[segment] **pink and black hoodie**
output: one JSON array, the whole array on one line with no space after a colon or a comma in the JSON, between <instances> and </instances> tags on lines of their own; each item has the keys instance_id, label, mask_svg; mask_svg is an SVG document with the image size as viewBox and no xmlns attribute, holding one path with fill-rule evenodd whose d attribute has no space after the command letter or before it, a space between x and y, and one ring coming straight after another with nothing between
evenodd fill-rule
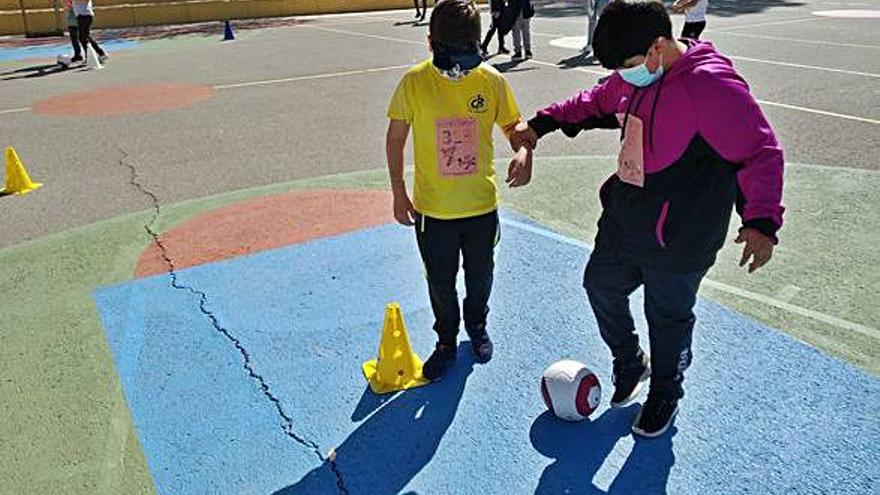
<instances>
[{"instance_id":1,"label":"pink and black hoodie","mask_svg":"<svg viewBox=\"0 0 880 495\"><path fill-rule=\"evenodd\" d=\"M776 232L782 225L783 151L745 81L736 73L730 60L717 52L711 43L686 40L689 48L661 79L642 89L627 83L616 72L599 85L541 110L529 123L539 136L560 129L571 138L583 129L628 127L626 121L633 117L642 122L644 174L643 187L624 182L616 173L604 183L599 193L603 208L596 245L635 255L645 266L673 271L699 271L710 267L725 240L734 203L743 221L742 226L755 228L776 241Z\"/></svg>"}]
</instances>

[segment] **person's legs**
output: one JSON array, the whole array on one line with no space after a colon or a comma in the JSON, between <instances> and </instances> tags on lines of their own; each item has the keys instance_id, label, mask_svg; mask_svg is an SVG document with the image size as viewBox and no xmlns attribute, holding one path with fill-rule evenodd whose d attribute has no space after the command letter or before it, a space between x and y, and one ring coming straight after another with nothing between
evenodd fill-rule
<instances>
[{"instance_id":1,"label":"person's legs","mask_svg":"<svg viewBox=\"0 0 880 495\"><path fill-rule=\"evenodd\" d=\"M641 390L644 382L650 374L647 357L640 347L629 304L629 296L642 282L641 271L632 263L619 260L614 253L598 246L591 255L584 274L584 286L598 325L601 336L611 351L613 358L613 379L615 390L611 399L611 407L620 407L630 402Z\"/></svg>"},{"instance_id":2,"label":"person's legs","mask_svg":"<svg viewBox=\"0 0 880 495\"><path fill-rule=\"evenodd\" d=\"M418 19L421 15L420 9L419 6L419 0L413 0L414 4L415 12L415 18Z\"/></svg>"},{"instance_id":3,"label":"person's legs","mask_svg":"<svg viewBox=\"0 0 880 495\"><path fill-rule=\"evenodd\" d=\"M106 57L106 53L98 44L93 37L89 36L89 41L91 45L96 52L100 57Z\"/></svg>"},{"instance_id":4,"label":"person's legs","mask_svg":"<svg viewBox=\"0 0 880 495\"><path fill-rule=\"evenodd\" d=\"M652 370L652 388L656 385L676 399L681 398L684 394L682 387L683 373L691 362L691 350L692 334L695 322L693 307L696 301L696 294L705 271L690 273L678 273L646 269L643 272L645 288L645 314L648 322Z\"/></svg>"},{"instance_id":5,"label":"person's legs","mask_svg":"<svg viewBox=\"0 0 880 495\"><path fill-rule=\"evenodd\" d=\"M90 28L93 22L94 16L78 16L77 18L79 30L80 31L79 36L80 42L85 53L87 56L87 46L91 45L99 57L107 55L98 44L91 36L90 32Z\"/></svg>"},{"instance_id":6,"label":"person's legs","mask_svg":"<svg viewBox=\"0 0 880 495\"><path fill-rule=\"evenodd\" d=\"M682 38L699 39L700 35L706 26L706 21L701 21L699 22L686 22L683 27L681 36Z\"/></svg>"},{"instance_id":7,"label":"person's legs","mask_svg":"<svg viewBox=\"0 0 880 495\"><path fill-rule=\"evenodd\" d=\"M461 250L462 225L460 220L440 220L417 214L416 223L416 238L425 269L431 304L435 319L434 329L438 337L438 342L434 351L424 364L423 375L429 379L439 378L455 358L460 321L460 310L456 288L456 280L459 264L459 254Z\"/></svg>"},{"instance_id":8,"label":"person's legs","mask_svg":"<svg viewBox=\"0 0 880 495\"><path fill-rule=\"evenodd\" d=\"M494 257L494 249L500 235L498 213L495 212L467 219L463 237L462 248L466 293L463 305L465 328L470 338L476 355L480 361L488 361L492 356L492 345L486 329L487 318L489 311L488 303L493 285Z\"/></svg>"},{"instance_id":9,"label":"person's legs","mask_svg":"<svg viewBox=\"0 0 880 495\"><path fill-rule=\"evenodd\" d=\"M600 334L613 355L616 368L623 370L640 367L641 350L629 304L629 296L642 283L640 271L635 265L614 260L594 250L587 265L584 275L584 285L599 328Z\"/></svg>"},{"instance_id":10,"label":"person's legs","mask_svg":"<svg viewBox=\"0 0 880 495\"><path fill-rule=\"evenodd\" d=\"M522 41L523 19L521 15L514 21L512 29L512 33L514 48L514 58L522 58Z\"/></svg>"},{"instance_id":11,"label":"person's legs","mask_svg":"<svg viewBox=\"0 0 880 495\"><path fill-rule=\"evenodd\" d=\"M605 7L609 2L609 0L588 0L589 9L588 7L587 26L587 42L582 51L586 53L592 53L592 48L593 34L600 14Z\"/></svg>"},{"instance_id":12,"label":"person's legs","mask_svg":"<svg viewBox=\"0 0 880 495\"><path fill-rule=\"evenodd\" d=\"M79 30L78 26L68 26L70 40L74 53L71 62L77 62L82 60L82 53L83 49L81 46L79 36Z\"/></svg>"},{"instance_id":13,"label":"person's legs","mask_svg":"<svg viewBox=\"0 0 880 495\"><path fill-rule=\"evenodd\" d=\"M481 45L481 49L484 53L488 51L488 47L493 35L495 35L497 28L494 18ZM501 38L499 34L499 41Z\"/></svg>"},{"instance_id":14,"label":"person's legs","mask_svg":"<svg viewBox=\"0 0 880 495\"><path fill-rule=\"evenodd\" d=\"M456 278L459 266L461 245L460 220L440 220L418 214L416 228L417 242L425 268L431 302L435 318L434 328L441 343L456 345L460 322L460 310L456 288Z\"/></svg>"},{"instance_id":15,"label":"person's legs","mask_svg":"<svg viewBox=\"0 0 880 495\"><path fill-rule=\"evenodd\" d=\"M509 51L505 46L505 42L504 40L505 36L499 28L497 35L498 48L498 52L503 54L508 53L509 53Z\"/></svg>"},{"instance_id":16,"label":"person's legs","mask_svg":"<svg viewBox=\"0 0 880 495\"><path fill-rule=\"evenodd\" d=\"M680 273L643 269L645 291L645 311L649 329L652 374L648 398L633 423L633 433L652 438L662 435L668 428L678 411L678 401L684 394L682 386L685 370L690 366L692 359L691 343L695 319L693 308L700 283L706 272Z\"/></svg>"},{"instance_id":17,"label":"person's legs","mask_svg":"<svg viewBox=\"0 0 880 495\"><path fill-rule=\"evenodd\" d=\"M522 33L523 43L525 51L526 57L531 57L532 55L531 47L530 26L530 22L531 18L522 18Z\"/></svg>"},{"instance_id":18,"label":"person's legs","mask_svg":"<svg viewBox=\"0 0 880 495\"><path fill-rule=\"evenodd\" d=\"M87 49L89 41L90 31L90 27L92 20L92 16L77 16L78 30L79 41L83 51L83 53L86 57L89 54Z\"/></svg>"}]
</instances>

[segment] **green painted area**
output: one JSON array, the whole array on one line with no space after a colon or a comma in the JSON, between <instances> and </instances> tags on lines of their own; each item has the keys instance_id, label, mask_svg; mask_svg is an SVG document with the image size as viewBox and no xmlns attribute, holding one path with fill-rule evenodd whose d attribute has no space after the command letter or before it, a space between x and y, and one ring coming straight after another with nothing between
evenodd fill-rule
<instances>
[{"instance_id":1,"label":"green painted area","mask_svg":"<svg viewBox=\"0 0 880 495\"><path fill-rule=\"evenodd\" d=\"M154 217L151 210L109 220L0 250L0 293L3 297L0 325L0 445L0 494L148 494L154 491L91 295L94 288L130 279L139 256L150 241L142 226ZM781 234L782 242L769 266L750 276L736 266L740 248L731 243L725 247L709 277L713 280L876 329L880 320L880 249L880 216L873 214L880 178L877 172L790 165L786 177L787 225ZM591 243L599 213L598 186L614 169L613 157L536 159L533 184L517 190L503 189L503 204L566 234ZM874 373L880 375L880 350L877 339L705 286L703 294ZM304 188L350 187L387 188L386 171L373 170L252 189L165 206L154 228L161 232L196 214L250 198Z\"/></svg>"},{"instance_id":2,"label":"green painted area","mask_svg":"<svg viewBox=\"0 0 880 495\"><path fill-rule=\"evenodd\" d=\"M732 242L739 224L736 216L731 223L730 242L723 248L707 278L718 282L803 308L872 328L875 334L880 323L880 253L880 215L873 214L880 189L880 172L790 164L786 171L784 202L787 208L785 228L779 234L781 240L769 265L751 274L737 266L743 249ZM505 196L506 204L568 235L592 243L599 214L598 187L616 168L614 158L555 158L535 165L533 184ZM851 362L875 374L880 374L880 343L878 339L703 285L702 294L783 331L818 348Z\"/></svg>"}]
</instances>

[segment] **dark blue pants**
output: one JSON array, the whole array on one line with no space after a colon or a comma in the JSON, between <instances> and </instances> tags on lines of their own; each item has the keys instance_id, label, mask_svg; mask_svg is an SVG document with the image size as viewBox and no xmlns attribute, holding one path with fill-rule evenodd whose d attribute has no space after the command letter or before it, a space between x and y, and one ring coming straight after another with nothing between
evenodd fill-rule
<instances>
[{"instance_id":1,"label":"dark blue pants","mask_svg":"<svg viewBox=\"0 0 880 495\"><path fill-rule=\"evenodd\" d=\"M461 314L456 287L456 279L462 257L463 262L466 296L463 303L463 313L466 331L471 338L482 337L486 330L486 322L489 310L488 304L493 282L494 258L494 247L499 237L499 222L497 210L486 214L462 219L442 220L417 214L415 229L418 245L425 268L430 298L435 319L434 328L441 344L456 345L461 318Z\"/></svg>"},{"instance_id":2,"label":"dark blue pants","mask_svg":"<svg viewBox=\"0 0 880 495\"><path fill-rule=\"evenodd\" d=\"M584 285L603 339L610 349L615 361L615 369L623 371L640 367L642 353L629 305L629 295L640 286L644 286L644 308L649 329L650 354L652 371L651 388L678 399L684 395L682 386L683 374L692 361L691 351L692 333L695 322L693 310L699 285L706 272L680 273L656 270L640 265L634 256L624 256L609 249L597 248L592 254L585 271Z\"/></svg>"}]
</instances>

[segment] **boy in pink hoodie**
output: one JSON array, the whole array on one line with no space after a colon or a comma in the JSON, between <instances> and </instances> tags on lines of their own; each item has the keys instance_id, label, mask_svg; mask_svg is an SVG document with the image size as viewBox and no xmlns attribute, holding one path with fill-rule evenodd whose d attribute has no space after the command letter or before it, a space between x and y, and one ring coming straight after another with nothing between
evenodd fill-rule
<instances>
[{"instance_id":1,"label":"boy in pink hoodie","mask_svg":"<svg viewBox=\"0 0 880 495\"><path fill-rule=\"evenodd\" d=\"M750 273L769 262L782 222L783 151L744 80L737 74L730 60L718 53L710 43L675 39L667 11L660 1L617 0L606 6L597 24L593 45L597 59L614 73L598 85L539 111L534 118L518 126L511 144L533 148L541 136L560 129L571 138L583 130L598 128L621 128L621 147L618 159L619 170L604 183L599 192L603 209L593 252L585 270L584 285L603 338L614 356L614 392L611 407L620 407L633 400L650 377L649 394L632 427L634 433L648 437L662 436L674 419L683 390L683 374L691 362L691 342L695 318L693 310L699 285L725 241L733 206L743 220L736 242L745 244L740 266L749 262ZM644 286L645 310L649 328L650 357L640 346L629 307L629 296L638 286Z\"/></svg>"}]
</instances>

